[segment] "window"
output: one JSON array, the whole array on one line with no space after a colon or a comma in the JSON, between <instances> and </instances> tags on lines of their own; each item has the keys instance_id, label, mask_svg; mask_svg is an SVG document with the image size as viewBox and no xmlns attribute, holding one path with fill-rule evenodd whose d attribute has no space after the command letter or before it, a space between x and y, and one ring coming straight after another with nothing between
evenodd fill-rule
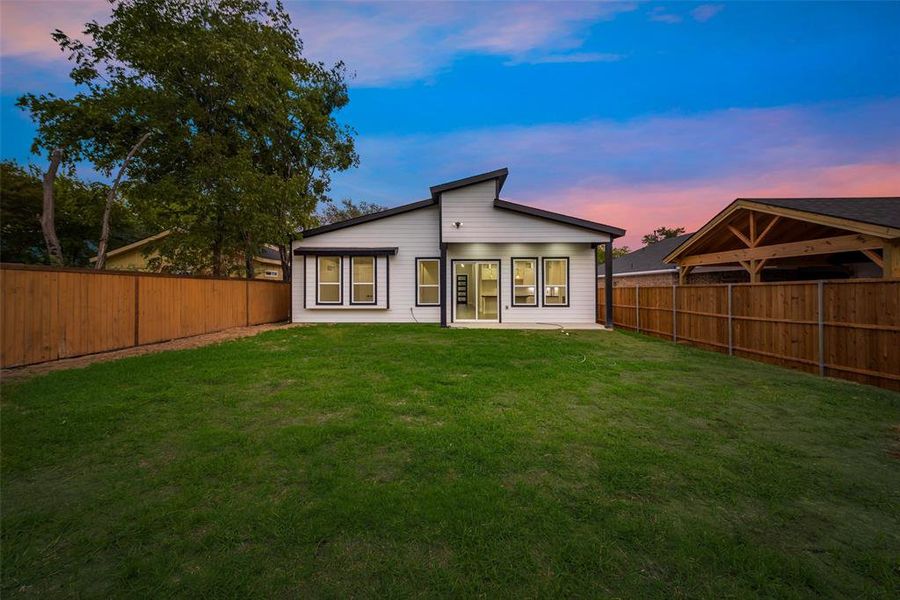
<instances>
[{"instance_id":1,"label":"window","mask_svg":"<svg viewBox=\"0 0 900 600\"><path fill-rule=\"evenodd\" d=\"M512 306L537 306L537 258L512 258Z\"/></svg>"},{"instance_id":2,"label":"window","mask_svg":"<svg viewBox=\"0 0 900 600\"><path fill-rule=\"evenodd\" d=\"M569 292L568 288L569 270L568 258L543 258L543 291L544 289L543 302L544 306L569 306Z\"/></svg>"},{"instance_id":3,"label":"window","mask_svg":"<svg viewBox=\"0 0 900 600\"><path fill-rule=\"evenodd\" d=\"M351 258L351 304L375 304L376 300L375 276L376 270L376 260L374 256L355 256Z\"/></svg>"},{"instance_id":4,"label":"window","mask_svg":"<svg viewBox=\"0 0 900 600\"><path fill-rule=\"evenodd\" d=\"M440 284L440 260L437 258L416 258L416 306L435 306L440 304L439 292Z\"/></svg>"},{"instance_id":5,"label":"window","mask_svg":"<svg viewBox=\"0 0 900 600\"><path fill-rule=\"evenodd\" d=\"M320 256L317 259L317 304L342 304L342 257Z\"/></svg>"},{"instance_id":6,"label":"window","mask_svg":"<svg viewBox=\"0 0 900 600\"><path fill-rule=\"evenodd\" d=\"M266 270L264 274L266 276L264 277L273 278L277 278L279 275L277 271L271 270Z\"/></svg>"}]
</instances>

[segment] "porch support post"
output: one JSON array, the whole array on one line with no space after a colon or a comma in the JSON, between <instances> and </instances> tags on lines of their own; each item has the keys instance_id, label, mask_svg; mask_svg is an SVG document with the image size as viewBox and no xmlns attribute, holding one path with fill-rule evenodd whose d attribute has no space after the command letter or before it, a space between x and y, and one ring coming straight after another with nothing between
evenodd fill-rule
<instances>
[{"instance_id":1,"label":"porch support post","mask_svg":"<svg viewBox=\"0 0 900 600\"><path fill-rule=\"evenodd\" d=\"M441 242L440 249L440 270L441 274L439 280L440 284L440 304L441 308L440 317L440 327L447 328L447 288L450 278L447 277L447 244Z\"/></svg>"},{"instance_id":2,"label":"porch support post","mask_svg":"<svg viewBox=\"0 0 900 600\"><path fill-rule=\"evenodd\" d=\"M613 253L613 243L611 238L610 241L605 243L605 297L605 326L611 330L613 327L613 271L612 267Z\"/></svg>"}]
</instances>

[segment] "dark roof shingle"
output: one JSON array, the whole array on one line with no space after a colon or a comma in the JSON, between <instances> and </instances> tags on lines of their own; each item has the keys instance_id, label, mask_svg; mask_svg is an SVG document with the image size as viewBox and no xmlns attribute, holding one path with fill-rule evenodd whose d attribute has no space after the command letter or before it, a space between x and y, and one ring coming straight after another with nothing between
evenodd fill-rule
<instances>
[{"instance_id":1,"label":"dark roof shingle","mask_svg":"<svg viewBox=\"0 0 900 600\"><path fill-rule=\"evenodd\" d=\"M679 236L665 239L637 250L613 260L613 275L637 272L660 270L674 270L676 266L664 263L662 259L688 239L693 234L686 234ZM598 268L598 272L601 276L604 272L602 263Z\"/></svg>"},{"instance_id":2,"label":"dark roof shingle","mask_svg":"<svg viewBox=\"0 0 900 600\"><path fill-rule=\"evenodd\" d=\"M867 198L739 198L743 200L778 207L803 211L862 222L875 225L900 228L900 197L869 197Z\"/></svg>"}]
</instances>

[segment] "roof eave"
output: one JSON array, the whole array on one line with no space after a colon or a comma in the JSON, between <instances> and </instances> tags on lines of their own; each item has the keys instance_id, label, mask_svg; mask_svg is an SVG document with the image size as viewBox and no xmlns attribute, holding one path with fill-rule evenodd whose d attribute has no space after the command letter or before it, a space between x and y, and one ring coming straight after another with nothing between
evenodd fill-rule
<instances>
[{"instance_id":1,"label":"roof eave","mask_svg":"<svg viewBox=\"0 0 900 600\"><path fill-rule=\"evenodd\" d=\"M498 196L508 176L508 169L504 167L496 170L436 185L429 188L433 199L437 199L440 194L447 191L492 180L497 180L497 194Z\"/></svg>"},{"instance_id":2,"label":"roof eave","mask_svg":"<svg viewBox=\"0 0 900 600\"><path fill-rule=\"evenodd\" d=\"M549 220L597 232L606 234L612 239L621 237L626 234L626 230L583 219L515 203L499 199L494 200L494 207Z\"/></svg>"}]
</instances>

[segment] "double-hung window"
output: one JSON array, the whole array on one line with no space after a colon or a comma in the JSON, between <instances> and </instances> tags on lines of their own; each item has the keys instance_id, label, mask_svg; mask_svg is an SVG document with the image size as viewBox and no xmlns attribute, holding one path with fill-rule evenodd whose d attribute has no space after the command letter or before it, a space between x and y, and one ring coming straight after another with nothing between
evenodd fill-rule
<instances>
[{"instance_id":1,"label":"double-hung window","mask_svg":"<svg viewBox=\"0 0 900 600\"><path fill-rule=\"evenodd\" d=\"M568 258L543 258L543 305L548 307L559 306L569 306L569 262Z\"/></svg>"},{"instance_id":2,"label":"double-hung window","mask_svg":"<svg viewBox=\"0 0 900 600\"><path fill-rule=\"evenodd\" d=\"M376 258L373 256L353 256L351 259L351 304L376 304L376 287L375 283L376 273Z\"/></svg>"},{"instance_id":3,"label":"double-hung window","mask_svg":"<svg viewBox=\"0 0 900 600\"><path fill-rule=\"evenodd\" d=\"M440 260L437 258L416 258L416 306L436 306L440 305Z\"/></svg>"},{"instance_id":4,"label":"double-hung window","mask_svg":"<svg viewBox=\"0 0 900 600\"><path fill-rule=\"evenodd\" d=\"M343 304L342 291L342 257L338 256L319 256L317 259L317 270L316 274L317 284L317 304Z\"/></svg>"},{"instance_id":5,"label":"double-hung window","mask_svg":"<svg viewBox=\"0 0 900 600\"><path fill-rule=\"evenodd\" d=\"M513 306L537 306L537 258L512 258L512 278Z\"/></svg>"}]
</instances>

